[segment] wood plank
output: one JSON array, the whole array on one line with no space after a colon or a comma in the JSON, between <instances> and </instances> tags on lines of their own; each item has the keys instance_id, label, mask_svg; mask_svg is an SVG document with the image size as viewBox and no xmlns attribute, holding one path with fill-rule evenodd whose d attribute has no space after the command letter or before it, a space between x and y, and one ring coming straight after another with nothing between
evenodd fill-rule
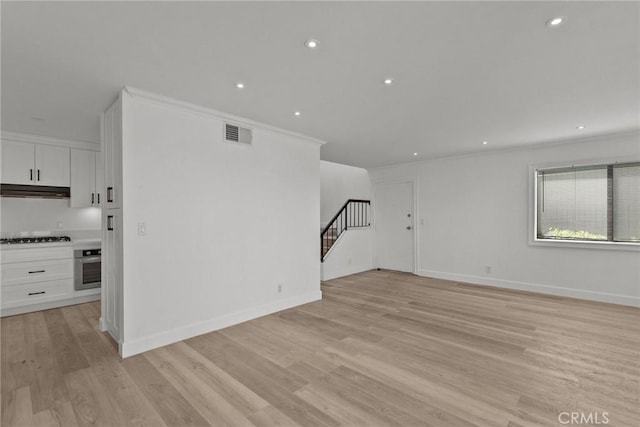
<instances>
[{"instance_id":1,"label":"wood plank","mask_svg":"<svg viewBox=\"0 0 640 427\"><path fill-rule=\"evenodd\" d=\"M73 408L70 402L60 402L62 403L57 403L53 406L45 410L35 413L33 420L35 426L67 427L77 427L78 425Z\"/></svg>"},{"instance_id":2,"label":"wood plank","mask_svg":"<svg viewBox=\"0 0 640 427\"><path fill-rule=\"evenodd\" d=\"M187 344L224 369L235 378L287 416L302 425L314 425L337 426L337 421L307 403L292 393L307 382L292 373L286 371L265 359L261 360L259 355L253 354L238 344L230 340L220 333L213 333L187 340Z\"/></svg>"},{"instance_id":3,"label":"wood plank","mask_svg":"<svg viewBox=\"0 0 640 427\"><path fill-rule=\"evenodd\" d=\"M187 397L189 402L202 416L210 425L219 426L251 425L252 423L236 408L191 370L184 366L176 356L165 349L161 348L145 354L146 359L172 384L181 395Z\"/></svg>"},{"instance_id":4,"label":"wood plank","mask_svg":"<svg viewBox=\"0 0 640 427\"><path fill-rule=\"evenodd\" d=\"M57 358L51 354L51 347L54 345L49 341L41 341L34 344L36 367L31 385L31 395L34 412L39 412L55 406L56 404L69 401L70 397L65 380L65 376L58 365Z\"/></svg>"},{"instance_id":5,"label":"wood plank","mask_svg":"<svg viewBox=\"0 0 640 427\"><path fill-rule=\"evenodd\" d=\"M1 418L1 424L4 426L19 427L29 427L33 426L33 414L29 387L27 386L2 394L2 398L3 408Z\"/></svg>"},{"instance_id":6,"label":"wood plank","mask_svg":"<svg viewBox=\"0 0 640 427\"><path fill-rule=\"evenodd\" d=\"M218 394L222 396L232 405L244 415L248 416L269 406L269 403L264 400L253 391L238 381L225 371L213 363L204 356L183 342L179 342L166 347L166 350L183 366L189 369Z\"/></svg>"},{"instance_id":7,"label":"wood plank","mask_svg":"<svg viewBox=\"0 0 640 427\"><path fill-rule=\"evenodd\" d=\"M112 359L110 361L101 363L91 368L100 384L105 391L111 405L117 414L112 418L117 418L126 420L126 425L137 426L160 427L165 425L164 421L135 383L129 376L121 364Z\"/></svg>"},{"instance_id":8,"label":"wood plank","mask_svg":"<svg viewBox=\"0 0 640 427\"><path fill-rule=\"evenodd\" d=\"M72 331L64 317L61 309L47 310L43 312L51 340L54 351L53 354L57 361L61 372L65 374L88 368L89 364L80 348Z\"/></svg>"},{"instance_id":9,"label":"wood plank","mask_svg":"<svg viewBox=\"0 0 640 427\"><path fill-rule=\"evenodd\" d=\"M126 426L128 421L121 416L121 411L116 411L108 394L91 369L87 368L81 370L77 370L66 375L66 385L70 395L70 401L77 421L80 426L97 425L104 426L113 425Z\"/></svg>"},{"instance_id":10,"label":"wood plank","mask_svg":"<svg viewBox=\"0 0 640 427\"><path fill-rule=\"evenodd\" d=\"M300 425L272 406L269 406L253 414L249 418L252 423L256 426L261 427L295 427Z\"/></svg>"},{"instance_id":11,"label":"wood plank","mask_svg":"<svg viewBox=\"0 0 640 427\"><path fill-rule=\"evenodd\" d=\"M143 355L137 355L124 360L122 365L129 375L135 382L139 388L168 426L208 426L210 425L194 407L189 402L185 397L181 395Z\"/></svg>"}]
</instances>

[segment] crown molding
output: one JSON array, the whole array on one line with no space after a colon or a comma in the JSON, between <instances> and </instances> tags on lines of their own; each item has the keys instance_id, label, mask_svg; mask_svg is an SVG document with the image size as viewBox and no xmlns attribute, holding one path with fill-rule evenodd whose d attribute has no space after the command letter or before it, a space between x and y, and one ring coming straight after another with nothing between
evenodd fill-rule
<instances>
[{"instance_id":1,"label":"crown molding","mask_svg":"<svg viewBox=\"0 0 640 427\"><path fill-rule=\"evenodd\" d=\"M277 127L238 116L222 112L190 103L128 86L126 86L122 89L122 93L127 95L132 98L137 98L156 103L165 105L186 112L193 113L209 117L213 117L251 128L257 128L288 136L317 145L323 145L327 142L302 134Z\"/></svg>"},{"instance_id":2,"label":"crown molding","mask_svg":"<svg viewBox=\"0 0 640 427\"><path fill-rule=\"evenodd\" d=\"M2 130L0 134L0 139L4 141L10 141L58 146L71 148L84 149L95 151L100 151L100 144L91 142L71 140L45 136L12 131Z\"/></svg>"}]
</instances>

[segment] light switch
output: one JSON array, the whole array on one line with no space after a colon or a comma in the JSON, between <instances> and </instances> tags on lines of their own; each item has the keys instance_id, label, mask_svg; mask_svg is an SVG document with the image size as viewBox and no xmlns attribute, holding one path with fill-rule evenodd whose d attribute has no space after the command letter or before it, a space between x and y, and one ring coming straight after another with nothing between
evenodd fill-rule
<instances>
[{"instance_id":1,"label":"light switch","mask_svg":"<svg viewBox=\"0 0 640 427\"><path fill-rule=\"evenodd\" d=\"M146 235L146 223L142 222L140 223L138 223L138 235L142 236Z\"/></svg>"}]
</instances>

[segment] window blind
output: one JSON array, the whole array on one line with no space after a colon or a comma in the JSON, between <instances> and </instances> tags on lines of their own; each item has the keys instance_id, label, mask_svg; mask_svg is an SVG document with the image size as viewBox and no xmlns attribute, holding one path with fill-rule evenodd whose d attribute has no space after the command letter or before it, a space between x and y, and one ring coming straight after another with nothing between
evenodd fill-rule
<instances>
[{"instance_id":1,"label":"window blind","mask_svg":"<svg viewBox=\"0 0 640 427\"><path fill-rule=\"evenodd\" d=\"M631 164L629 165L617 165L613 167L613 233L615 241L640 242L640 164Z\"/></svg>"},{"instance_id":2,"label":"window blind","mask_svg":"<svg viewBox=\"0 0 640 427\"><path fill-rule=\"evenodd\" d=\"M562 170L558 171L543 171L539 173L538 230L538 238L547 238L593 240L607 240L607 166L590 169Z\"/></svg>"},{"instance_id":3,"label":"window blind","mask_svg":"<svg viewBox=\"0 0 640 427\"><path fill-rule=\"evenodd\" d=\"M640 242L640 163L629 163L537 170L537 238L542 239L581 240L631 242Z\"/></svg>"}]
</instances>

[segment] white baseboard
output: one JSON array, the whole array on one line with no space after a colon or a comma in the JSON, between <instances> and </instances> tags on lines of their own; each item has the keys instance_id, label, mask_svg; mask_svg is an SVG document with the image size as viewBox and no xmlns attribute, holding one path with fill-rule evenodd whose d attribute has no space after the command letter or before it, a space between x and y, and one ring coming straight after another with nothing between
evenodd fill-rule
<instances>
[{"instance_id":1,"label":"white baseboard","mask_svg":"<svg viewBox=\"0 0 640 427\"><path fill-rule=\"evenodd\" d=\"M624 305L636 307L640 307L640 298L638 297L600 292L539 284L506 280L487 277L466 275L445 272L425 270L419 270L418 275L420 276L468 283L510 289L526 291L557 296L561 296L594 301Z\"/></svg>"},{"instance_id":2,"label":"white baseboard","mask_svg":"<svg viewBox=\"0 0 640 427\"><path fill-rule=\"evenodd\" d=\"M322 264L321 269L321 276L323 281L329 280L350 275L355 274L373 269L373 266L370 262L369 264L351 265L332 271L328 273L325 272L325 264Z\"/></svg>"},{"instance_id":3,"label":"white baseboard","mask_svg":"<svg viewBox=\"0 0 640 427\"><path fill-rule=\"evenodd\" d=\"M322 299L322 292L319 290L306 294L292 297L259 306L251 309L225 315L215 318L195 323L167 331L129 341L123 341L121 345L121 356L124 358L196 336L224 328L263 316L290 308Z\"/></svg>"}]
</instances>

